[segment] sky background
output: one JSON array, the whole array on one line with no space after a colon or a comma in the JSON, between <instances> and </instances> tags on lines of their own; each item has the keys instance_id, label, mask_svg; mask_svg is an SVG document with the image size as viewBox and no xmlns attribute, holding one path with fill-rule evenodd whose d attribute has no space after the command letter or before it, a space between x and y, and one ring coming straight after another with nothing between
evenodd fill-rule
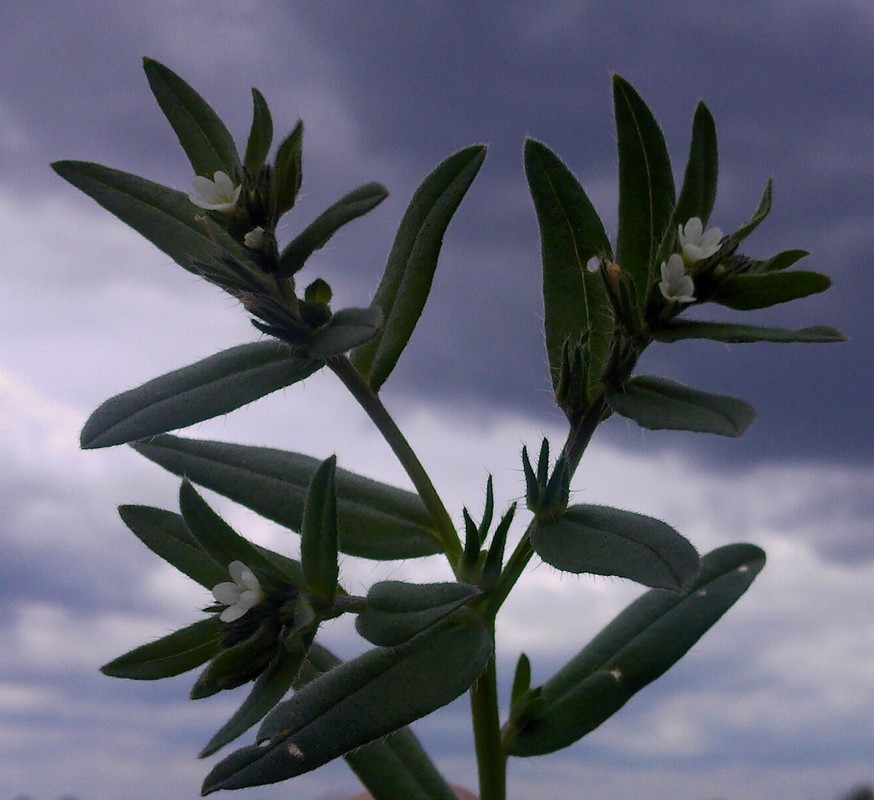
<instances>
[{"instance_id":1,"label":"sky background","mask_svg":"<svg viewBox=\"0 0 874 800\"><path fill-rule=\"evenodd\" d=\"M191 169L144 81L140 57L148 54L181 74L218 110L243 148L250 120L250 86L258 86L270 104L279 137L304 119L304 191L282 234L288 239L346 191L375 179L390 188L389 199L311 259L306 272L331 282L338 306L367 304L378 282L397 224L417 184L441 158L471 143L489 143L489 156L447 236L431 299L416 335L382 394L459 521L463 503L479 512L488 473L504 506L522 494L519 451L547 436L557 448L566 437L561 415L553 408L542 338L538 232L522 169L523 137L544 140L575 171L615 238L616 162L610 79L615 72L634 83L661 123L681 179L695 104L703 97L715 116L720 142L720 188L712 223L729 232L751 216L768 176L775 179L774 211L744 246L756 258L797 247L813 252L803 266L832 276L831 292L743 318L792 327L829 323L847 331L852 341L838 346L686 344L651 348L641 369L753 402L758 419L742 440L643 431L618 418L601 427L573 483L575 501L616 505L665 519L703 551L745 540L766 548L770 562L747 596L675 668L584 741L548 757L509 763L512 798L694 800L826 799L874 777L874 437L871 432L874 211L874 6L866 2L347 2L1 2L0 8L0 500L0 798L195 798L208 767L194 756L242 698L186 699L193 675L155 685L110 680L96 670L119 653L194 620L209 595L144 550L115 515L121 502L175 508L178 482L126 448L80 453L77 434L91 410L107 397L256 335L238 304L180 268L47 168L57 159L93 160L188 191ZM342 467L406 487L406 478L332 375L319 375L239 412L195 427L185 435L282 447L323 458L336 452ZM534 564L499 621L498 655L505 674L524 647L542 683L640 591L625 581L568 576ZM415 726L453 782L476 785L464 700ZM356 789L352 773L340 762L284 785L249 791L242 797L335 800ZM378 566L346 557L341 572L347 590L361 592L379 578L449 579L439 559ZM270 547L294 553L298 539L250 513L208 494L237 529ZM348 625L334 624L324 640L346 658L362 649Z\"/></svg>"}]
</instances>

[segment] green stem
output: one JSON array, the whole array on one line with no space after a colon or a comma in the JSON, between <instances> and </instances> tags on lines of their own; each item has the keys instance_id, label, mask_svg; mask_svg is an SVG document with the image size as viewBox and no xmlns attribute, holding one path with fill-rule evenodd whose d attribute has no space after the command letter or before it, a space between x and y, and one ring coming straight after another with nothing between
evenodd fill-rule
<instances>
[{"instance_id":1,"label":"green stem","mask_svg":"<svg viewBox=\"0 0 874 800\"><path fill-rule=\"evenodd\" d=\"M391 448L407 473L428 511L435 526L435 533L451 565L455 570L463 549L460 540L450 517L430 478L406 439L378 397L366 383L360 374L346 357L341 355L327 359L327 365L339 378L368 415Z\"/></svg>"},{"instance_id":2,"label":"green stem","mask_svg":"<svg viewBox=\"0 0 874 800\"><path fill-rule=\"evenodd\" d=\"M494 653L480 678L471 686L470 695L476 753L479 771L479 800L506 800L506 758L502 747L498 703L496 661Z\"/></svg>"}]
</instances>

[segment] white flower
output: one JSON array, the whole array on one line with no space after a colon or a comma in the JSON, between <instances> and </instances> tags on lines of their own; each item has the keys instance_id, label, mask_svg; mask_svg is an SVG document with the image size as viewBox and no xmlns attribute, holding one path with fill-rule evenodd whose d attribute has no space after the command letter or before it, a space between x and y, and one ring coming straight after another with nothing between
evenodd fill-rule
<instances>
[{"instance_id":1,"label":"white flower","mask_svg":"<svg viewBox=\"0 0 874 800\"><path fill-rule=\"evenodd\" d=\"M249 610L260 603L264 596L257 578L247 566L238 560L229 564L229 573L234 582L226 582L220 583L211 590L216 601L227 606L221 613L219 618L223 622L232 622L242 617Z\"/></svg>"},{"instance_id":2,"label":"white flower","mask_svg":"<svg viewBox=\"0 0 874 800\"><path fill-rule=\"evenodd\" d=\"M707 258L717 252L720 242L723 237L722 231L718 228L714 227L704 231L702 221L696 217L692 217L684 227L681 223L678 227L679 241L681 248L683 260L688 267L700 260Z\"/></svg>"},{"instance_id":3,"label":"white flower","mask_svg":"<svg viewBox=\"0 0 874 800\"><path fill-rule=\"evenodd\" d=\"M188 198L192 203L200 208L223 213L233 213L241 191L242 185L234 187L231 177L221 171L216 171L212 180L198 175L193 179L193 184L196 194L189 194Z\"/></svg>"},{"instance_id":4,"label":"white flower","mask_svg":"<svg viewBox=\"0 0 874 800\"><path fill-rule=\"evenodd\" d=\"M661 266L661 274L662 280L659 284L659 288L663 296L669 301L682 302L691 302L695 301L693 280L685 271L683 257L676 253L671 255L667 263L663 262Z\"/></svg>"},{"instance_id":5,"label":"white flower","mask_svg":"<svg viewBox=\"0 0 874 800\"><path fill-rule=\"evenodd\" d=\"M259 225L252 230L245 234L244 239L245 246L254 250L264 250L267 242L266 233L264 229Z\"/></svg>"}]
</instances>

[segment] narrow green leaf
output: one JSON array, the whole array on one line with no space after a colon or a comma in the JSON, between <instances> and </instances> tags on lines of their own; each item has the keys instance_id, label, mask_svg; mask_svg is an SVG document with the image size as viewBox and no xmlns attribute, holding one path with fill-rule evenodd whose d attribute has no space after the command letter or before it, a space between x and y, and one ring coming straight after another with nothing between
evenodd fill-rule
<instances>
[{"instance_id":1,"label":"narrow green leaf","mask_svg":"<svg viewBox=\"0 0 874 800\"><path fill-rule=\"evenodd\" d=\"M335 473L336 469L336 456L332 456L320 464L316 470L309 486L303 513L301 532L301 563L308 592L330 603L336 594L339 571L338 556L338 527Z\"/></svg>"},{"instance_id":2,"label":"narrow green leaf","mask_svg":"<svg viewBox=\"0 0 874 800\"><path fill-rule=\"evenodd\" d=\"M576 656L542 687L543 708L520 729L507 732L508 753L523 757L546 754L567 747L593 730L615 713L635 694L668 670L709 630L749 587L766 562L764 553L756 546L740 544L720 548L702 557L700 573L686 593L681 595L661 589L652 589L634 602L609 624Z\"/></svg>"},{"instance_id":3,"label":"narrow green leaf","mask_svg":"<svg viewBox=\"0 0 874 800\"><path fill-rule=\"evenodd\" d=\"M319 462L311 457L273 449L187 439L166 435L161 435L132 445L138 452L172 472L220 493L270 519L295 531L300 529L307 488ZM336 474L339 524L343 534L340 546L343 553L381 560L412 558L437 553L441 550L425 506L417 495L338 469Z\"/></svg>"},{"instance_id":4,"label":"narrow green leaf","mask_svg":"<svg viewBox=\"0 0 874 800\"><path fill-rule=\"evenodd\" d=\"M503 567L504 553L508 532L513 520L516 508L515 501L502 518L496 528L495 534L487 555L482 574L484 585L488 586L494 584L500 575Z\"/></svg>"},{"instance_id":5,"label":"narrow green leaf","mask_svg":"<svg viewBox=\"0 0 874 800\"><path fill-rule=\"evenodd\" d=\"M797 249L791 249L780 253L764 261L758 271L763 272L773 272L785 270L810 254L808 251Z\"/></svg>"},{"instance_id":6,"label":"narrow green leaf","mask_svg":"<svg viewBox=\"0 0 874 800\"><path fill-rule=\"evenodd\" d=\"M651 112L634 88L625 80L615 74L613 81L619 167L619 205L616 261L631 276L635 287L640 310L644 307L650 289L654 284L655 260L659 246L670 222L675 202L675 190L670 159L662 132Z\"/></svg>"},{"instance_id":7,"label":"narrow green leaf","mask_svg":"<svg viewBox=\"0 0 874 800\"><path fill-rule=\"evenodd\" d=\"M384 738L346 754L344 758L375 800L457 800L455 793L436 768L410 728L402 728ZM342 663L324 647L314 642L307 655L307 660L298 676L297 687L322 674Z\"/></svg>"},{"instance_id":8,"label":"narrow green leaf","mask_svg":"<svg viewBox=\"0 0 874 800\"><path fill-rule=\"evenodd\" d=\"M271 146L273 134L273 123L271 113L265 99L259 90L253 87L252 91L253 101L253 118L244 158L244 165L251 175L257 175L265 162Z\"/></svg>"},{"instance_id":9,"label":"narrow green leaf","mask_svg":"<svg viewBox=\"0 0 874 800\"><path fill-rule=\"evenodd\" d=\"M735 275L724 280L718 286L714 302L738 310L753 310L791 301L825 291L830 287L832 281L826 276L818 273L805 271L777 272L760 275Z\"/></svg>"},{"instance_id":10,"label":"narrow green leaf","mask_svg":"<svg viewBox=\"0 0 874 800\"><path fill-rule=\"evenodd\" d=\"M215 264L215 270L220 276L224 270L231 279L235 276L217 260L224 253L229 253L254 285L262 286L268 295L272 290L264 275L251 261L244 248L232 239L228 233L215 224L209 228L203 220L204 211L191 203L186 194L134 175L89 162L60 161L51 164L56 173L89 196L102 206L139 233L186 270L201 275L200 270L195 263Z\"/></svg>"},{"instance_id":11,"label":"narrow green leaf","mask_svg":"<svg viewBox=\"0 0 874 800\"><path fill-rule=\"evenodd\" d=\"M693 431L735 437L742 435L754 418L754 409L743 401L728 397L701 392L663 378L640 376L627 381L621 388L609 390L606 397L609 407L618 414L633 420L643 428Z\"/></svg>"},{"instance_id":12,"label":"narrow green leaf","mask_svg":"<svg viewBox=\"0 0 874 800\"><path fill-rule=\"evenodd\" d=\"M511 703L517 702L530 692L531 684L531 667L529 658L525 653L521 653L518 659L514 675L511 693Z\"/></svg>"},{"instance_id":13,"label":"narrow green leaf","mask_svg":"<svg viewBox=\"0 0 874 800\"><path fill-rule=\"evenodd\" d=\"M324 359L344 353L369 341L378 335L383 323L382 312L376 304L366 308L349 308L339 310L325 327L316 332L305 346L306 353L313 358Z\"/></svg>"},{"instance_id":14,"label":"narrow green leaf","mask_svg":"<svg viewBox=\"0 0 874 800\"><path fill-rule=\"evenodd\" d=\"M174 130L196 174L211 179L215 171L223 171L233 179L239 162L239 157L232 137L224 124L202 97L187 83L167 67L149 58L144 58L143 66L151 88L161 108Z\"/></svg>"},{"instance_id":15,"label":"narrow green leaf","mask_svg":"<svg viewBox=\"0 0 874 800\"><path fill-rule=\"evenodd\" d=\"M191 533L180 515L166 510L140 505L124 505L119 507L119 514L126 525L147 547L164 560L201 585L210 590L219 583L228 580L227 565L221 565L209 555Z\"/></svg>"},{"instance_id":16,"label":"narrow green leaf","mask_svg":"<svg viewBox=\"0 0 874 800\"><path fill-rule=\"evenodd\" d=\"M430 290L445 232L454 214L481 167L487 150L484 146L472 146L456 153L439 164L417 189L400 224L383 276L373 302L383 310L384 326L380 334L352 354L352 362L365 378L373 391L378 391L390 374L411 336L425 305Z\"/></svg>"},{"instance_id":17,"label":"narrow green leaf","mask_svg":"<svg viewBox=\"0 0 874 800\"><path fill-rule=\"evenodd\" d=\"M586 337L589 354L586 388L594 388L608 353L612 328L612 315L600 275L588 271L587 262L593 257L612 258L612 251L601 220L577 179L556 155L542 143L530 139L525 142L525 170L539 225L543 268L544 319L548 359L554 390L558 389L561 372L563 348L568 341L578 342Z\"/></svg>"},{"instance_id":18,"label":"narrow green leaf","mask_svg":"<svg viewBox=\"0 0 874 800\"><path fill-rule=\"evenodd\" d=\"M773 183L770 178L767 183L758 207L752 217L737 230L727 237L736 242L740 242L747 238L764 220L770 212L772 206L773 192Z\"/></svg>"},{"instance_id":19,"label":"narrow green leaf","mask_svg":"<svg viewBox=\"0 0 874 800\"><path fill-rule=\"evenodd\" d=\"M249 568L271 572L270 563L255 545L239 534L212 509L197 492L186 478L181 484L179 497L181 510L184 521L194 537L205 551L219 564L225 568L234 561L241 561Z\"/></svg>"},{"instance_id":20,"label":"narrow green leaf","mask_svg":"<svg viewBox=\"0 0 874 800\"><path fill-rule=\"evenodd\" d=\"M356 630L363 638L378 646L393 646L401 644L430 627L482 594L477 587L459 583L413 584L394 581L384 581L374 585L368 593L368 608L356 618Z\"/></svg>"},{"instance_id":21,"label":"narrow green leaf","mask_svg":"<svg viewBox=\"0 0 874 800\"><path fill-rule=\"evenodd\" d=\"M570 506L560 519L550 522L537 521L530 537L532 546L543 561L563 571L623 577L651 587L682 591L698 573L699 561L695 548L672 527L661 521L644 515L604 506L588 505Z\"/></svg>"},{"instance_id":22,"label":"narrow green leaf","mask_svg":"<svg viewBox=\"0 0 874 800\"><path fill-rule=\"evenodd\" d=\"M107 676L137 680L156 680L179 675L196 668L206 662L218 651L219 643L223 636L217 616L212 615L162 638L139 647L115 659L102 667L101 672Z\"/></svg>"},{"instance_id":23,"label":"narrow green leaf","mask_svg":"<svg viewBox=\"0 0 874 800\"><path fill-rule=\"evenodd\" d=\"M277 213L280 217L293 207L302 184L302 147L303 125L299 120L292 132L283 140L278 149L275 161L275 177Z\"/></svg>"},{"instance_id":24,"label":"narrow green leaf","mask_svg":"<svg viewBox=\"0 0 874 800\"><path fill-rule=\"evenodd\" d=\"M342 226L355 219L362 216L380 204L388 195L388 191L379 183L370 183L351 192L330 207L288 244L281 253L277 273L281 277L287 277L299 271L313 252L323 247Z\"/></svg>"},{"instance_id":25,"label":"narrow green leaf","mask_svg":"<svg viewBox=\"0 0 874 800\"><path fill-rule=\"evenodd\" d=\"M482 620L473 616L462 625L446 619L398 647L375 649L339 666L308 684L290 699L277 706L265 719L258 734L259 744L238 750L219 763L206 778L202 791L204 795L222 789L242 788L278 782L303 774L359 747L389 734L455 699L479 677L493 651L492 640Z\"/></svg>"},{"instance_id":26,"label":"narrow green leaf","mask_svg":"<svg viewBox=\"0 0 874 800\"><path fill-rule=\"evenodd\" d=\"M306 654L305 648L290 652L283 646L268 667L256 680L250 693L230 719L210 740L198 756L204 758L214 753L244 733L255 724L262 720L269 711L278 704L289 690L299 671Z\"/></svg>"},{"instance_id":27,"label":"narrow green leaf","mask_svg":"<svg viewBox=\"0 0 874 800\"><path fill-rule=\"evenodd\" d=\"M135 389L127 391L104 402L87 420L80 437L81 447L88 449L117 445L190 425L228 413L269 393L304 379L321 367L321 362L300 357L287 347L274 341L241 345L221 352L196 363L158 377Z\"/></svg>"},{"instance_id":28,"label":"narrow green leaf","mask_svg":"<svg viewBox=\"0 0 874 800\"><path fill-rule=\"evenodd\" d=\"M794 331L784 329L722 323L703 322L687 320L674 320L663 327L652 331L654 339L661 342L674 342L686 339L705 339L729 343L750 343L761 342L784 343L831 343L848 341L846 335L834 328L823 326L815 326Z\"/></svg>"},{"instance_id":29,"label":"narrow green leaf","mask_svg":"<svg viewBox=\"0 0 874 800\"><path fill-rule=\"evenodd\" d=\"M684 225L693 217L699 218L705 226L709 219L715 202L718 178L718 148L715 124L712 115L704 103L699 102L694 116L689 156L682 186L671 216L671 221L663 237L656 264L666 261L672 252L676 252L677 231L678 225Z\"/></svg>"}]
</instances>

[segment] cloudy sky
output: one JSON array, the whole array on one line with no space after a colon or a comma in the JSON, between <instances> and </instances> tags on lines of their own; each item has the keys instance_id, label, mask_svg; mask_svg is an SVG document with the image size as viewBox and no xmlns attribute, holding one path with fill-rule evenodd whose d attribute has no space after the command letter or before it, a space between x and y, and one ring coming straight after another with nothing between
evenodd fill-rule
<instances>
[{"instance_id":1,"label":"cloudy sky","mask_svg":"<svg viewBox=\"0 0 874 800\"><path fill-rule=\"evenodd\" d=\"M769 565L746 597L678 666L582 743L548 757L509 764L513 798L593 798L706 799L827 798L874 777L874 442L871 432L874 180L874 8L861 0L759 2L336 2L4 2L0 14L0 389L0 797L78 795L84 800L195 798L207 767L194 756L240 698L186 701L191 676L156 686L103 678L96 670L114 655L193 620L206 594L146 552L116 517L121 502L174 508L177 481L126 449L81 453L77 434L90 411L107 397L256 335L235 302L182 270L47 168L61 158L93 160L187 190L193 176L141 73L144 54L177 70L213 104L242 145L249 126L251 85L265 93L279 134L304 119L304 193L282 234L291 236L343 193L375 179L390 188L391 198L313 257L307 271L330 281L340 305L366 305L378 282L397 223L417 183L446 155L470 143L489 143L489 156L447 237L429 307L384 396L459 521L462 503L478 510L487 473L504 504L521 495L519 450L547 435L557 447L566 435L551 399L542 342L538 234L520 160L525 135L545 141L573 168L615 236L616 160L609 77L617 72L634 84L658 116L681 174L695 105L703 97L715 116L720 139L720 190L712 223L731 231L751 215L768 176L775 179L775 211L747 243L754 257L798 247L812 252L806 264L833 277L832 291L755 317L792 328L825 323L847 330L852 342L838 346L685 344L652 349L643 369L754 403L759 418L742 440L648 432L614 419L601 429L572 485L578 501L612 504L660 517L686 534L702 552L738 540L767 549ZM316 375L305 383L189 432L198 437L278 446L324 458L335 451L344 467L406 487L405 476L331 375ZM639 591L627 582L568 577L542 566L530 569L499 622L499 658L506 672L524 647L543 681ZM463 701L415 727L451 780L475 786ZM350 772L339 763L280 787L248 792L248 797L335 800L356 787ZM377 566L350 558L342 563L346 588L359 592L379 578L447 579L439 560ZM210 495L238 528L260 542L293 553L297 538ZM348 626L335 625L326 641L345 657L361 648Z\"/></svg>"}]
</instances>

